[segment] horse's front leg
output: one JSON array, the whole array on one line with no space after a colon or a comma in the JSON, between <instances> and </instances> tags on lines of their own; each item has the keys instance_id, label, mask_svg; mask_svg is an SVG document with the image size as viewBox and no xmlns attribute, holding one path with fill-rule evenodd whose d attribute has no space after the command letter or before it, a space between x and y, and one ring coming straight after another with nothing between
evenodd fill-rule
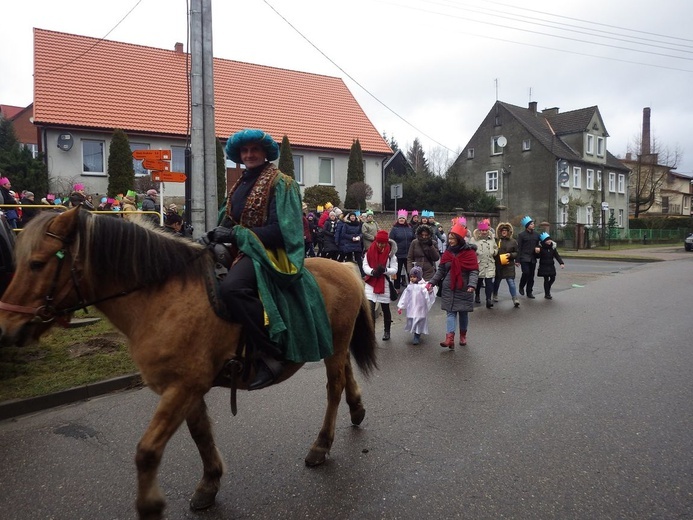
<instances>
[{"instance_id":1,"label":"horse's front leg","mask_svg":"<svg viewBox=\"0 0 693 520\"><path fill-rule=\"evenodd\" d=\"M322 427L317 438L305 459L306 466L314 466L322 464L325 460L329 452L334 439L335 427L338 407L341 400L341 396L345 385L345 361L344 357L345 353L334 354L325 360L327 376L327 406ZM337 351L336 345L334 350Z\"/></svg>"},{"instance_id":2,"label":"horse's front leg","mask_svg":"<svg viewBox=\"0 0 693 520\"><path fill-rule=\"evenodd\" d=\"M165 501L157 482L157 473L166 444L170 439L188 414L192 404L201 399L201 396L193 396L190 391L186 389L169 387L162 395L154 415L145 433L138 444L135 460L138 474L138 488L136 506L140 520L160 520L163 516Z\"/></svg>"},{"instance_id":3,"label":"horse's front leg","mask_svg":"<svg viewBox=\"0 0 693 520\"><path fill-rule=\"evenodd\" d=\"M213 505L220 486L220 480L225 470L223 461L215 444L213 436L211 424L204 399L200 399L197 405L193 407L186 419L187 425L191 435L197 447L203 462L203 476L196 489L190 501L190 509L195 510L201 510L209 508Z\"/></svg>"}]
</instances>

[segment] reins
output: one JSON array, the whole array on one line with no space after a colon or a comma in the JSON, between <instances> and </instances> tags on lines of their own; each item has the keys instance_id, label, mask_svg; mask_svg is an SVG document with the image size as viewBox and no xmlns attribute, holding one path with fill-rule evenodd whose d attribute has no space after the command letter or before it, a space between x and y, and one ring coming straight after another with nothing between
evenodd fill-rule
<instances>
[{"instance_id":1,"label":"reins","mask_svg":"<svg viewBox=\"0 0 693 520\"><path fill-rule=\"evenodd\" d=\"M64 260L69 251L70 241L66 238L47 231L46 235L61 241L63 247L55 253L58 260L58 265L47 295L45 297L45 303L38 307L31 307L7 303L0 300L0 309L21 314L29 314L34 316L32 321L40 323L48 323L57 318L68 315L79 309L83 309L88 313L87 307L113 299L124 296L141 289L141 286L121 291L111 295L86 302L81 290L76 267L76 261L72 261L71 273L72 287L75 291L79 300L79 304L62 309L56 309L54 305L58 281L63 267Z\"/></svg>"}]
</instances>

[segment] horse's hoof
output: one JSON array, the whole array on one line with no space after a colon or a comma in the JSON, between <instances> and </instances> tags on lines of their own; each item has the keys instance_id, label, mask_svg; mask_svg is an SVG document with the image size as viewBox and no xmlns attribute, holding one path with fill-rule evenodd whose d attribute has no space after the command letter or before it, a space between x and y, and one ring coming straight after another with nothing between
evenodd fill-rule
<instances>
[{"instance_id":1,"label":"horse's hoof","mask_svg":"<svg viewBox=\"0 0 693 520\"><path fill-rule=\"evenodd\" d=\"M204 492L196 491L190 500L190 509L194 511L198 511L206 509L214 505L215 502L216 492Z\"/></svg>"},{"instance_id":2,"label":"horse's hoof","mask_svg":"<svg viewBox=\"0 0 693 520\"><path fill-rule=\"evenodd\" d=\"M305 466L312 467L320 465L324 463L326 459L326 452L321 450L311 449L309 453L305 459Z\"/></svg>"},{"instance_id":3,"label":"horse's hoof","mask_svg":"<svg viewBox=\"0 0 693 520\"><path fill-rule=\"evenodd\" d=\"M366 409L362 408L351 414L351 418L352 424L356 426L360 425L365 417L365 410Z\"/></svg>"}]
</instances>

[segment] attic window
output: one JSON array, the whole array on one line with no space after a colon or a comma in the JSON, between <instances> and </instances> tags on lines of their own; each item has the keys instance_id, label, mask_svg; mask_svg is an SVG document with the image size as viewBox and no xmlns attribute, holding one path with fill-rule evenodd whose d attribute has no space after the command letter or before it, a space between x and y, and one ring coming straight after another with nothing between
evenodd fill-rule
<instances>
[{"instance_id":1,"label":"attic window","mask_svg":"<svg viewBox=\"0 0 693 520\"><path fill-rule=\"evenodd\" d=\"M596 131L599 130L599 127L597 123L594 123L592 129Z\"/></svg>"},{"instance_id":2,"label":"attic window","mask_svg":"<svg viewBox=\"0 0 693 520\"><path fill-rule=\"evenodd\" d=\"M522 141L522 151L529 151L531 148L531 141L530 139L526 139Z\"/></svg>"},{"instance_id":3,"label":"attic window","mask_svg":"<svg viewBox=\"0 0 693 520\"><path fill-rule=\"evenodd\" d=\"M474 159L474 148L469 148L467 151L467 159Z\"/></svg>"}]
</instances>

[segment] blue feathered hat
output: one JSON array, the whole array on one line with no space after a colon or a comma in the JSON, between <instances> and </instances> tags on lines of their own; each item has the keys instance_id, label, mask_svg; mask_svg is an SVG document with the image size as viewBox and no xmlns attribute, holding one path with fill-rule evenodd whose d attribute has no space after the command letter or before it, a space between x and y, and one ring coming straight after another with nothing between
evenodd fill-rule
<instances>
[{"instance_id":1,"label":"blue feathered hat","mask_svg":"<svg viewBox=\"0 0 693 520\"><path fill-rule=\"evenodd\" d=\"M254 142L259 142L265 151L268 161L276 160L279 156L279 147L275 140L267 133L258 129L244 129L230 136L226 144L226 154L229 159L235 163L241 164L240 151L241 146Z\"/></svg>"}]
</instances>

